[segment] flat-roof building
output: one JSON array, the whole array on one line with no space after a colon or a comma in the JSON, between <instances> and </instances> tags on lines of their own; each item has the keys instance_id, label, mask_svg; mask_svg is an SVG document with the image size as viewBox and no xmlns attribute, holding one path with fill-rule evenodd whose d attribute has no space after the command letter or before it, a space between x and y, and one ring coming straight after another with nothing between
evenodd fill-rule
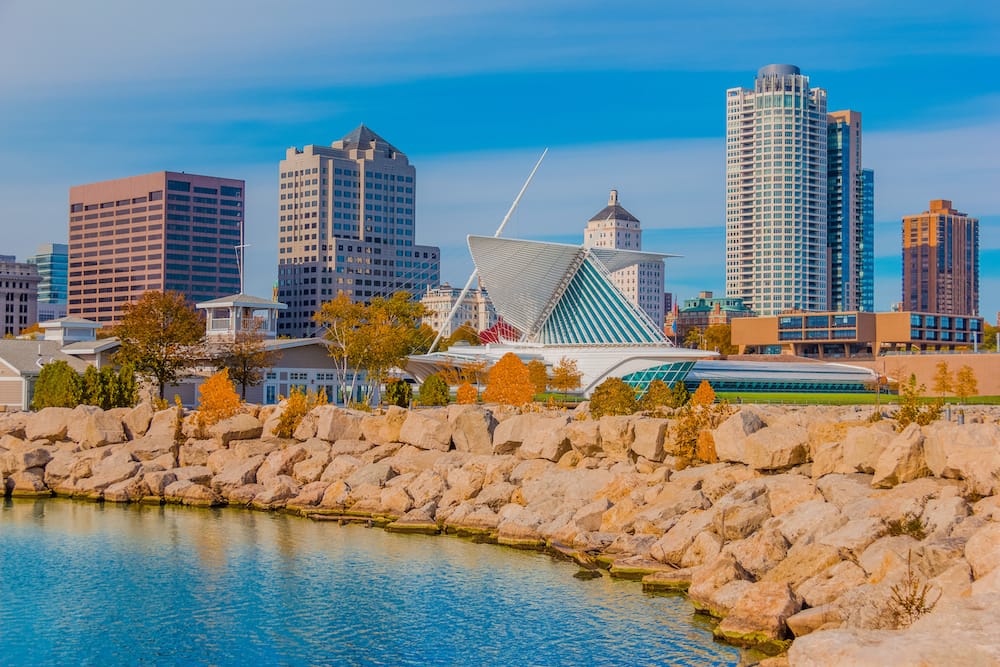
<instances>
[{"instance_id":1,"label":"flat-roof building","mask_svg":"<svg viewBox=\"0 0 1000 667\"><path fill-rule=\"evenodd\" d=\"M3 309L3 323L2 336L18 336L22 329L38 322L38 305L37 300L40 278L36 265L25 262L17 262L14 256L0 255L0 303Z\"/></svg>"},{"instance_id":2,"label":"flat-roof building","mask_svg":"<svg viewBox=\"0 0 1000 667\"><path fill-rule=\"evenodd\" d=\"M148 290L173 290L184 294L191 301L205 301L240 290L237 250L243 239L245 183L241 180L166 171L77 186L70 188L67 316L88 318L107 326L119 323L123 304L136 300Z\"/></svg>"},{"instance_id":3,"label":"flat-roof building","mask_svg":"<svg viewBox=\"0 0 1000 667\"><path fill-rule=\"evenodd\" d=\"M918 215L905 216L902 223L903 289L903 305L910 310L955 315L977 315L979 306L979 220L953 208L950 200L939 199L930 201L929 209Z\"/></svg>"},{"instance_id":4,"label":"flat-roof building","mask_svg":"<svg viewBox=\"0 0 1000 667\"><path fill-rule=\"evenodd\" d=\"M682 342L691 330L697 328L703 331L711 326L729 324L736 318L752 317L754 313L746 306L741 298L733 297L715 297L711 291L701 291L697 298L685 299L682 306L667 314L665 324L665 333L677 342Z\"/></svg>"}]
</instances>

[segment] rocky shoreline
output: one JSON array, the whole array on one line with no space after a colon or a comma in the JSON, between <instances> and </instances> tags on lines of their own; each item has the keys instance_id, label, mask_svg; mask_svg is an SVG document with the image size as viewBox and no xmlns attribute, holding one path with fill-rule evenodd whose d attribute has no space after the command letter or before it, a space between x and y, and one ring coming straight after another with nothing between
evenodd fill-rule
<instances>
[{"instance_id":1,"label":"rocky shoreline","mask_svg":"<svg viewBox=\"0 0 1000 667\"><path fill-rule=\"evenodd\" d=\"M676 419L644 416L590 418L586 410L526 412L476 406L363 413L323 405L309 413L289 440L272 436L282 407L255 408L205 429L177 407L158 412L145 403L131 409L58 408L0 415L0 483L10 496L64 496L111 502L175 503L199 506L232 505L297 513L318 520L371 522L392 531L469 535L515 547L546 549L575 561L588 571L638 579L650 590L685 592L697 608L718 618L717 638L776 656L766 663L799 665L1000 664L1000 635L991 628L1000 604L1000 410L969 408L964 425L942 422L896 430L893 420L870 421L871 407L766 408L745 405L711 433L713 463L686 466L679 454ZM924 615L910 613L917 602L934 607Z\"/></svg>"}]
</instances>

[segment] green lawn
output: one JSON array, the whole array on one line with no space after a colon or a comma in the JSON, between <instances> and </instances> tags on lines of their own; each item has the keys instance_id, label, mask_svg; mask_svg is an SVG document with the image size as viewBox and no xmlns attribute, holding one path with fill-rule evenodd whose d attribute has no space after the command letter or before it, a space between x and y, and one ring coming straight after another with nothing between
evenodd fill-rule
<instances>
[{"instance_id":1,"label":"green lawn","mask_svg":"<svg viewBox=\"0 0 1000 667\"><path fill-rule=\"evenodd\" d=\"M874 405L876 397L874 393L802 393L786 392L760 393L738 392L719 392L717 396L718 400L725 400L731 403L795 404L814 405ZM965 399L964 404L975 405L1000 405L1000 396L977 396ZM899 396L882 394L879 401L883 404L896 404ZM947 397L944 402L954 404L960 402L955 397ZM928 397L924 399L929 402L934 397Z\"/></svg>"}]
</instances>

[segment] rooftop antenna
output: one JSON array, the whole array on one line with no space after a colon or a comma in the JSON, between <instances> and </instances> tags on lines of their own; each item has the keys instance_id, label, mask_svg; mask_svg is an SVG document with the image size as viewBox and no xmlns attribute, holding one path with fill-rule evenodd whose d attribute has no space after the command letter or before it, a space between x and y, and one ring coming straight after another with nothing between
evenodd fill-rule
<instances>
[{"instance_id":1,"label":"rooftop antenna","mask_svg":"<svg viewBox=\"0 0 1000 667\"><path fill-rule=\"evenodd\" d=\"M445 329L451 322L475 280L479 270L474 268L468 280L451 310L442 327L428 350L428 354L432 353L439 343ZM541 155L499 226L493 237L499 237L502 233L541 164L547 154L548 148L546 148Z\"/></svg>"}]
</instances>

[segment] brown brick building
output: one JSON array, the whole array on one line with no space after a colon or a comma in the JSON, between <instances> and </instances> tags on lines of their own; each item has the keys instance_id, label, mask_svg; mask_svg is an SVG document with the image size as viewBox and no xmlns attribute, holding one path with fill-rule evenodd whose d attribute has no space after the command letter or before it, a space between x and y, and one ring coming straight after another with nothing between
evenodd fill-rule
<instances>
[{"instance_id":1,"label":"brown brick building","mask_svg":"<svg viewBox=\"0 0 1000 667\"><path fill-rule=\"evenodd\" d=\"M902 223L903 265L903 306L905 310L953 315L977 315L979 304L979 220L953 209L951 200L931 200L928 210L919 215L905 216Z\"/></svg>"}]
</instances>

